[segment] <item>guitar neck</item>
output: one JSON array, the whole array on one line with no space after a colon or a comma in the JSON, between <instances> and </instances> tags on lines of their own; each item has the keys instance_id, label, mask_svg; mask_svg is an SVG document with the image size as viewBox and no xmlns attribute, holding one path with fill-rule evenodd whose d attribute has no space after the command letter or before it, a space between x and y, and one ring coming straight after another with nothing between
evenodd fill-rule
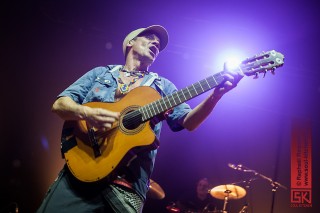
<instances>
[{"instance_id":1,"label":"guitar neck","mask_svg":"<svg viewBox=\"0 0 320 213\"><path fill-rule=\"evenodd\" d=\"M164 97L158 100L146 105L142 107L138 110L142 115L142 121L146 121L149 120L155 116L167 111L168 110L195 97L196 97L212 89L220 84L224 80L223 75L224 71L215 74L195 83L185 88L174 93Z\"/></svg>"},{"instance_id":2,"label":"guitar neck","mask_svg":"<svg viewBox=\"0 0 320 213\"><path fill-rule=\"evenodd\" d=\"M222 83L224 79L223 75L225 71L222 71L217 73L187 87L172 94L139 108L132 116L139 116L139 120L144 121L149 120L155 116L160 114L172 108L197 96L217 86ZM283 54L279 53L274 50L271 50L254 56L243 61L238 67L233 70L247 76L255 75L257 78L259 73L263 73L265 75L267 71L271 71L273 73L276 68L282 66L284 62L284 58Z\"/></svg>"}]
</instances>

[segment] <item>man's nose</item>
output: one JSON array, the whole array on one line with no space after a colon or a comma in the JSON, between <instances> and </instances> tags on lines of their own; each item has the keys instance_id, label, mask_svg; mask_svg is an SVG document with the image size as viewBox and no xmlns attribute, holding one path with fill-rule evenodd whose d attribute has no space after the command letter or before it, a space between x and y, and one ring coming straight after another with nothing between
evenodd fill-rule
<instances>
[{"instance_id":1,"label":"man's nose","mask_svg":"<svg viewBox=\"0 0 320 213\"><path fill-rule=\"evenodd\" d=\"M158 40L153 40L152 43L153 44L157 46L158 45L159 47L160 43Z\"/></svg>"}]
</instances>

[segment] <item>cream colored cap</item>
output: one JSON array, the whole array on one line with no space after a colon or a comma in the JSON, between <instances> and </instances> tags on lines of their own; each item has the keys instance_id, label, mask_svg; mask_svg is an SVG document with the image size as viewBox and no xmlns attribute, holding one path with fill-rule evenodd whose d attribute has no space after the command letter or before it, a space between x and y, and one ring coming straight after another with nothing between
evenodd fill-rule
<instances>
[{"instance_id":1,"label":"cream colored cap","mask_svg":"<svg viewBox=\"0 0 320 213\"><path fill-rule=\"evenodd\" d=\"M125 38L123 42L123 54L126 55L126 49L127 45L129 42L130 41L142 33L148 31L153 32L159 37L160 41L160 50L158 51L161 51L167 46L168 42L168 33L166 29L160 25L152 25L146 28L140 28L129 33Z\"/></svg>"}]
</instances>

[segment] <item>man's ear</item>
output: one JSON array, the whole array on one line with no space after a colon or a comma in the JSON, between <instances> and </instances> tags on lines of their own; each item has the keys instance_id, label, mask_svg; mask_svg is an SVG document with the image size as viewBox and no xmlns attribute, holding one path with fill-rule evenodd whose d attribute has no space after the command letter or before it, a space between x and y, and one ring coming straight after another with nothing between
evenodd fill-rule
<instances>
[{"instance_id":1,"label":"man's ear","mask_svg":"<svg viewBox=\"0 0 320 213\"><path fill-rule=\"evenodd\" d=\"M134 40L131 40L127 43L126 48L126 53L128 53L130 47L131 48L133 46Z\"/></svg>"},{"instance_id":2,"label":"man's ear","mask_svg":"<svg viewBox=\"0 0 320 213\"><path fill-rule=\"evenodd\" d=\"M127 47L129 47L133 46L134 42L133 38L132 40L129 41L127 45Z\"/></svg>"},{"instance_id":3,"label":"man's ear","mask_svg":"<svg viewBox=\"0 0 320 213\"><path fill-rule=\"evenodd\" d=\"M126 46L126 52L125 50L126 54L125 54L126 56L132 47L135 41L134 39L133 39L129 41Z\"/></svg>"}]
</instances>

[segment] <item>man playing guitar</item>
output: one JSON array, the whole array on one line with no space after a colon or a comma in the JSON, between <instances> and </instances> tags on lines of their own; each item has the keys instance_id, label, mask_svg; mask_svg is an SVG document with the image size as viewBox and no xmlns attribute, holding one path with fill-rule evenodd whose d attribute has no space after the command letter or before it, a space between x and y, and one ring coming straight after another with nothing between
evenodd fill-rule
<instances>
[{"instance_id":1,"label":"man playing guitar","mask_svg":"<svg viewBox=\"0 0 320 213\"><path fill-rule=\"evenodd\" d=\"M148 190L150 177L153 171L162 122L164 118L172 130L177 131L184 129L191 131L195 129L207 118L223 95L235 87L243 76L237 72L227 71L222 74L219 82L215 82L215 87L212 93L193 109L183 101L189 99L198 94L197 90L202 89L203 85L198 88L194 84L182 93L166 98L178 91L174 84L167 79L148 70L163 49L168 45L168 35L166 29L159 25L153 25L146 28L141 28L133 31L126 36L123 43L123 52L125 56L125 65L111 65L104 67L97 67L86 73L61 93L57 98L52 107L52 111L66 121L62 135L62 152L66 160L66 165L62 170L48 192L38 211L39 212L142 212L143 204ZM211 85L207 81L205 85Z\"/></svg>"}]
</instances>

